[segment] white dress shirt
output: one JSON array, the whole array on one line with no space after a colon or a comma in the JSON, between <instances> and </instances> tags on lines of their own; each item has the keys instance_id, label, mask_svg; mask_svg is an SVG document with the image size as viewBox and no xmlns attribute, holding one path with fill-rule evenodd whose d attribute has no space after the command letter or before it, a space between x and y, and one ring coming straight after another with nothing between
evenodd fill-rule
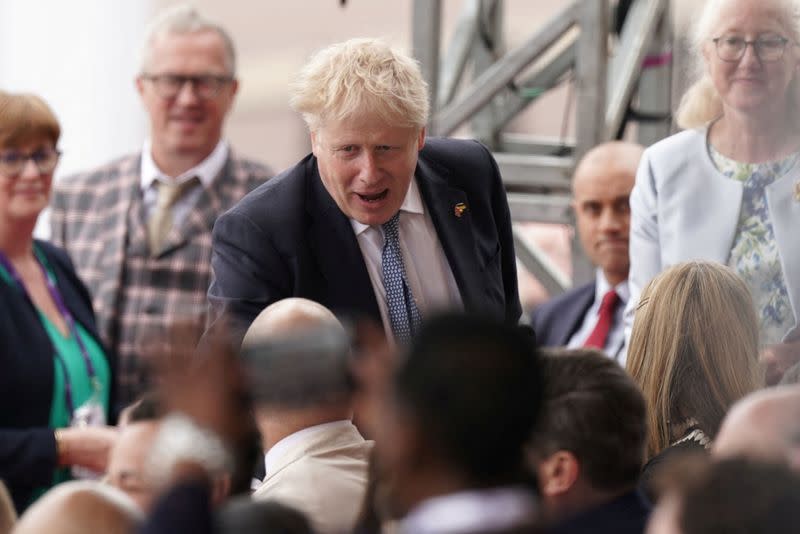
<instances>
[{"instance_id":1,"label":"white dress shirt","mask_svg":"<svg viewBox=\"0 0 800 534\"><path fill-rule=\"evenodd\" d=\"M513 487L503 487L494 489L466 491L430 498L417 505L400 523L399 532L403 534L455 534L488 531L502 531L531 521L536 511L536 505L533 495L525 490Z\"/></svg>"},{"instance_id":2,"label":"white dress shirt","mask_svg":"<svg viewBox=\"0 0 800 534\"><path fill-rule=\"evenodd\" d=\"M408 282L418 308L424 318L430 313L447 309L463 309L463 303L458 287L430 216L427 212L414 177L411 182L403 203L400 208L399 229L400 244ZM375 293L383 324L388 338L393 338L388 312L382 270L382 250L384 242L383 229L379 226L371 226L349 219L354 231Z\"/></svg>"},{"instance_id":3,"label":"white dress shirt","mask_svg":"<svg viewBox=\"0 0 800 534\"><path fill-rule=\"evenodd\" d=\"M184 195L177 199L171 207L171 213L173 218L172 225L177 226L185 220L201 195L203 190L211 187L215 179L221 172L227 160L229 153L229 148L227 143L221 139L211 154L196 166L176 177L169 177L159 169L152 157L152 145L149 139L144 142L141 160L141 189L146 218L150 217L157 204L158 198L158 192L155 182L160 181L167 183L182 183L197 176L203 187L194 187Z\"/></svg>"},{"instance_id":4,"label":"white dress shirt","mask_svg":"<svg viewBox=\"0 0 800 534\"><path fill-rule=\"evenodd\" d=\"M630 296L627 279L613 287L620 299L615 311L611 327L603 351L610 357L617 360L624 367L625 363L622 349L625 340L624 323L624 311ZM601 269L596 269L596 288L594 302L588 310L580 327L570 339L567 345L568 348L582 347L594 329L599 319L599 310L604 295L611 289L611 285L606 279Z\"/></svg>"}]
</instances>

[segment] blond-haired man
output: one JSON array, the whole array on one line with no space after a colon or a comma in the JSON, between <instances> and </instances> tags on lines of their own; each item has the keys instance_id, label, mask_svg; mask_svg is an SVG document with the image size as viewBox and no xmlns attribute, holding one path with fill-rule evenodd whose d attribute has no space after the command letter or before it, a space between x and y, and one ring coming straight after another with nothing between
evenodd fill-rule
<instances>
[{"instance_id":1,"label":"blond-haired man","mask_svg":"<svg viewBox=\"0 0 800 534\"><path fill-rule=\"evenodd\" d=\"M413 336L423 318L440 309L470 309L516 323L520 312L509 210L497 166L487 149L473 140L426 139L425 128L428 118L428 90L415 61L377 40L356 39L333 45L317 53L303 69L293 88L292 106L303 115L310 131L313 154L249 195L217 221L214 232L212 263L215 279L208 293L214 317L226 316L239 336L265 306L286 297L304 297L322 304L336 313L369 317L382 322L388 335L402 342Z\"/></svg>"}]
</instances>

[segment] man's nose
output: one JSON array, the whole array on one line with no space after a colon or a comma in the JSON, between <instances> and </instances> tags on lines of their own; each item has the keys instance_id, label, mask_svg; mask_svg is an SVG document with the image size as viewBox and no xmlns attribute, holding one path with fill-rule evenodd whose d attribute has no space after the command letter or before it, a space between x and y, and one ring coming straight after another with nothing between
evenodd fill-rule
<instances>
[{"instance_id":1,"label":"man's nose","mask_svg":"<svg viewBox=\"0 0 800 534\"><path fill-rule=\"evenodd\" d=\"M359 159L359 176L362 181L367 182L375 182L378 176L378 165L375 154L369 150L365 150Z\"/></svg>"},{"instance_id":2,"label":"man's nose","mask_svg":"<svg viewBox=\"0 0 800 534\"><path fill-rule=\"evenodd\" d=\"M200 99L197 93L197 89L193 80L187 78L182 85L176 97L176 102L177 102L183 105L189 105L196 104Z\"/></svg>"},{"instance_id":3,"label":"man's nose","mask_svg":"<svg viewBox=\"0 0 800 534\"><path fill-rule=\"evenodd\" d=\"M601 230L608 232L611 231L619 231L623 226L621 218L613 209L605 209L601 214L599 223Z\"/></svg>"}]
</instances>

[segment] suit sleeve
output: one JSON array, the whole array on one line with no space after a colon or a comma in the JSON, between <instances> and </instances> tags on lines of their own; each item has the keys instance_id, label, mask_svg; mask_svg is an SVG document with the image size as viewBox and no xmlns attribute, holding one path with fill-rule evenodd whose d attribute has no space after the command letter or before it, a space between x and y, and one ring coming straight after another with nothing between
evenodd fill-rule
<instances>
[{"instance_id":1,"label":"suit sleeve","mask_svg":"<svg viewBox=\"0 0 800 534\"><path fill-rule=\"evenodd\" d=\"M511 219L507 196L496 161L485 146L478 143L486 153L491 163L492 172L491 181L491 205L500 245L501 267L505 297L505 320L510 323L517 323L520 318L522 311L519 295L515 252Z\"/></svg>"},{"instance_id":2,"label":"suit sleeve","mask_svg":"<svg viewBox=\"0 0 800 534\"><path fill-rule=\"evenodd\" d=\"M637 172L635 185L630 198L631 212L629 285L631 294L624 314L626 347L629 341L634 318L634 313L644 286L662 270L661 253L658 222L658 194L649 153L646 150Z\"/></svg>"},{"instance_id":3,"label":"suit sleeve","mask_svg":"<svg viewBox=\"0 0 800 534\"><path fill-rule=\"evenodd\" d=\"M246 215L235 210L225 214L218 219L212 232L212 255L211 259L213 278L208 291L209 306L209 323L206 333L227 331L234 346L238 347L248 327L260 312L271 303L291 295L291 289L288 285L291 275L269 236Z\"/></svg>"},{"instance_id":4,"label":"suit sleeve","mask_svg":"<svg viewBox=\"0 0 800 534\"><path fill-rule=\"evenodd\" d=\"M22 429L0 429L0 479L4 480L11 492L14 503L18 510L22 510L26 506L31 495L36 488L50 485L53 480L53 476L57 463L57 456L55 440L53 429L45 427Z\"/></svg>"}]
</instances>

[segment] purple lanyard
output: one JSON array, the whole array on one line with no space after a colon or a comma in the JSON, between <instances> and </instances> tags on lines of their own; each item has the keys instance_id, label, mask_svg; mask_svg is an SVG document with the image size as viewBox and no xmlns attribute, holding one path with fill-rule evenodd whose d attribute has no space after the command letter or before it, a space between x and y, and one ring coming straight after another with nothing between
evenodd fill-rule
<instances>
[{"instance_id":1,"label":"purple lanyard","mask_svg":"<svg viewBox=\"0 0 800 534\"><path fill-rule=\"evenodd\" d=\"M66 324L70 334L76 341L86 366L90 381L95 391L99 391L99 382L87 348L78 332L75 320L66 306L53 278L45 266L44 262L40 257L38 251L34 249L34 255L43 273L49 293ZM62 356L56 352L56 357L61 366L64 377L66 401L71 414L75 411L71 385L66 364ZM6 270L15 282L19 289L26 295L28 294L20 275L2 251L0 251L0 263Z\"/></svg>"}]
</instances>

